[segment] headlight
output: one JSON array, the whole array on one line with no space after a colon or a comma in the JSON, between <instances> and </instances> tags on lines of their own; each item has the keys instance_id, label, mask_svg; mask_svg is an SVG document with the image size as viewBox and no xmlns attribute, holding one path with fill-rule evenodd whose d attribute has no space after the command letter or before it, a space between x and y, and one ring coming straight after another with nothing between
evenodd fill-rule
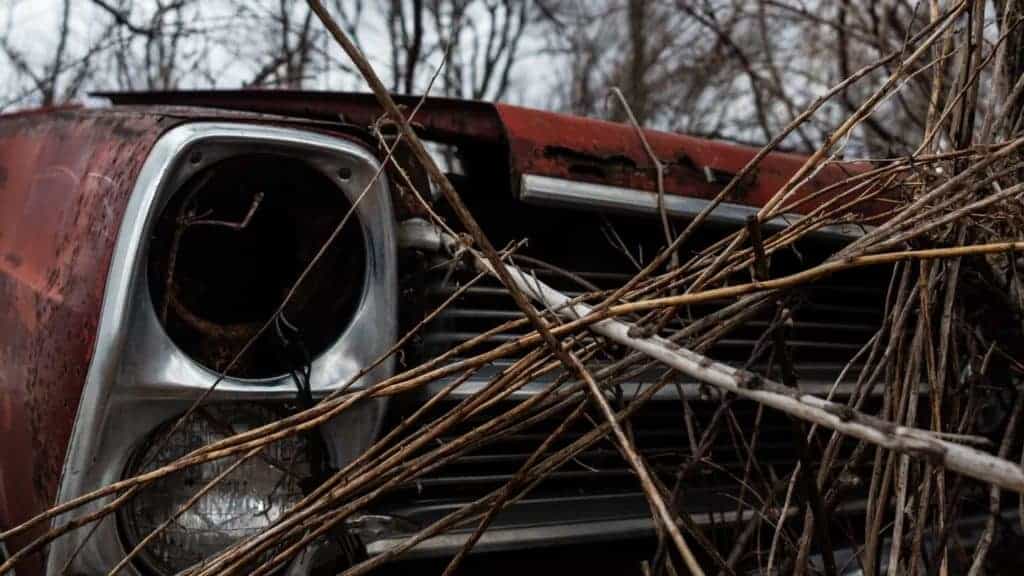
<instances>
[{"instance_id":1,"label":"headlight","mask_svg":"<svg viewBox=\"0 0 1024 576\"><path fill-rule=\"evenodd\" d=\"M167 336L190 358L211 369L222 368L237 350L255 336L251 350L234 365L231 376L242 378L273 378L292 371L298 358L287 353L274 330L258 335L261 326L288 294L287 321L300 328L302 345L313 359L332 347L348 327L362 304L368 277L368 247L359 215L349 221L321 255L317 253L353 207L343 186L306 161L286 156L257 154L237 156L213 163L190 178L170 199L156 224L150 240L147 271L150 297ZM291 291L295 278L315 256L319 261L293 295ZM243 228L208 224L219 221L246 222ZM183 225L185 221L208 223Z\"/></svg>"},{"instance_id":2,"label":"headlight","mask_svg":"<svg viewBox=\"0 0 1024 576\"><path fill-rule=\"evenodd\" d=\"M246 537L260 532L288 511L302 496L300 482L309 475L307 442L303 436L293 436L270 445L261 453L242 464L183 513L140 551L138 558L152 571L166 575L175 574L196 564ZM126 470L127 477L158 468L198 448L231 435L261 426L277 419L276 412L257 404L219 404L197 409L171 436L164 439L176 420L172 420L157 430L133 456ZM129 550L169 518L194 494L235 462L234 457L188 468L156 481L142 490L119 511L120 527Z\"/></svg>"}]
</instances>

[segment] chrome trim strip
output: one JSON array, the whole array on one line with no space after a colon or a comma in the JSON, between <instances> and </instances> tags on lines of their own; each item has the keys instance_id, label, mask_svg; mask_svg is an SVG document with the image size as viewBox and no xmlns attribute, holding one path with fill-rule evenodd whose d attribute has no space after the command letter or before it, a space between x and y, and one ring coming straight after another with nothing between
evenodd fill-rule
<instances>
[{"instance_id":1,"label":"chrome trim strip","mask_svg":"<svg viewBox=\"0 0 1024 576\"><path fill-rule=\"evenodd\" d=\"M64 502L120 479L129 456L146 435L164 421L181 413L216 380L216 375L188 357L172 343L156 319L145 276L147 241L163 206L184 180L210 163L239 154L272 152L300 158L330 176L343 166L352 172L340 189L352 200L368 185L380 166L372 153L352 141L290 128L223 122L197 122L172 128L155 143L139 174L126 207L111 259L95 344L64 465L57 502ZM397 238L387 183L382 177L359 204L356 211L368 247L366 288L355 316L339 339L313 362L312 390L324 395L384 353L397 337ZM72 532L51 544L47 560L47 574L57 576L86 536L92 535L70 566L71 573L106 574L125 553L113 515L106 517L94 532L84 529ZM372 402L322 427L334 460L349 458L371 440L383 415L384 403ZM294 383L284 377L262 380L259 384L228 378L219 384L210 399L254 400L295 397ZM361 386L392 374L393 360L386 361L356 384ZM104 498L53 520L54 527L111 501ZM187 159L198 146L203 156L198 166ZM130 565L122 573L139 576ZM344 439L338 436L341 428L347 430Z\"/></svg>"},{"instance_id":2,"label":"chrome trim strip","mask_svg":"<svg viewBox=\"0 0 1024 576\"><path fill-rule=\"evenodd\" d=\"M622 213L653 215L658 213L658 194L649 191L576 181L531 174L524 174L521 179L520 200L530 204ZM757 213L757 208L722 201L709 216L708 221L721 224L744 225L749 217ZM704 199L665 194L665 210L671 217L684 218L694 218L711 202ZM853 224L841 224L825 226L811 233L815 236L847 241L862 237L872 227ZM763 224L770 230L778 230L798 221L803 216L798 214L784 214Z\"/></svg>"},{"instance_id":3,"label":"chrome trim strip","mask_svg":"<svg viewBox=\"0 0 1024 576\"><path fill-rule=\"evenodd\" d=\"M573 521L556 514L552 518L567 521L550 524L536 523L492 528L484 532L473 549L473 553L555 546L584 542L616 541L628 538L640 538L654 534L654 524L649 516L640 517L636 516L611 520ZM402 559L428 558L451 555L459 551L472 533L475 523L470 522L469 527L454 530L425 540L406 552ZM739 518L743 522L751 517L755 512L747 508L738 513L735 509L714 512L697 512L689 514L690 520L700 527L733 523ZM402 544L411 534L389 534L366 544L367 555L374 556L386 552L391 548ZM866 506L866 500L858 499L840 505L836 510L845 513L863 512ZM791 506L784 512L787 517L795 516L800 509ZM568 501L585 501L587 497L571 497ZM645 501L642 495L637 495L641 502Z\"/></svg>"},{"instance_id":4,"label":"chrome trim strip","mask_svg":"<svg viewBox=\"0 0 1024 576\"><path fill-rule=\"evenodd\" d=\"M679 387L670 384L663 386L651 396L650 401L678 400L680 388L687 400L698 400L707 399L707 393L717 396L717 391L708 391L707 387L693 381L679 382ZM820 381L816 382L800 382L801 392L824 398L831 393L833 398L848 398L855 389L855 383L845 382L837 386L830 382ZM470 378L445 395L452 400L460 400L474 396L491 385L497 373L490 377ZM531 380L507 396L511 400L525 400L538 394L545 390L552 384L552 380ZM622 398L630 400L652 385L652 381L633 380L616 384L622 392ZM429 383L419 389L416 393L426 400L443 392L455 379L443 378ZM921 395L925 394L928 390L921 388Z\"/></svg>"},{"instance_id":5,"label":"chrome trim strip","mask_svg":"<svg viewBox=\"0 0 1024 576\"><path fill-rule=\"evenodd\" d=\"M580 523L568 522L543 526L529 526L492 529L484 532L474 547L473 552L490 552L513 549L525 549L556 546L585 541L589 543L603 541L645 537L653 534L653 524L649 518L633 518L627 519ZM471 532L455 532L442 534L426 540L406 552L401 558L408 560L445 556L457 553L469 538ZM368 555L375 556L403 543L407 537L398 536L372 541L366 548Z\"/></svg>"}]
</instances>

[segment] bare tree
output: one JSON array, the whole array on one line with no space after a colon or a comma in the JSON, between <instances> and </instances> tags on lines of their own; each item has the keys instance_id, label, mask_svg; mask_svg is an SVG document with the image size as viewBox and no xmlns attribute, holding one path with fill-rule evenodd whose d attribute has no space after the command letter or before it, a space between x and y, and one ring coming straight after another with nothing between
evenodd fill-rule
<instances>
[{"instance_id":1,"label":"bare tree","mask_svg":"<svg viewBox=\"0 0 1024 576\"><path fill-rule=\"evenodd\" d=\"M641 123L668 129L720 137L748 137L745 115L736 113L739 109L752 110L761 139L766 139L775 126L767 120L767 105L760 73L754 69L751 59L733 38L755 34L749 15L740 3L691 7L688 2L663 0L632 0L624 4L616 2L563 2L552 6L554 27L548 50L568 60L561 96L555 105L579 113L596 113L603 110L609 86L619 86ZM622 113L612 109L610 116L620 120Z\"/></svg>"},{"instance_id":2,"label":"bare tree","mask_svg":"<svg viewBox=\"0 0 1024 576\"><path fill-rule=\"evenodd\" d=\"M414 0L410 2L394 0L389 5L388 20L393 26L391 31L393 84L396 90L410 93L415 91L417 77L421 86L433 69L426 59L433 55L435 66L444 52L448 52L448 65L443 73L442 91L449 96L478 99L501 99L508 93L512 69L516 63L524 33L531 20L531 0Z\"/></svg>"},{"instance_id":3,"label":"bare tree","mask_svg":"<svg viewBox=\"0 0 1024 576\"><path fill-rule=\"evenodd\" d=\"M199 2L192 0L154 0L150 2L120 2L115 5L106 0L90 0L93 4L110 17L114 43L104 54L108 81L112 88L131 90L169 90L179 88L186 79L199 76L205 71L207 52L207 31L195 23L202 22L202 11ZM204 76L210 77L208 70Z\"/></svg>"},{"instance_id":4,"label":"bare tree","mask_svg":"<svg viewBox=\"0 0 1024 576\"><path fill-rule=\"evenodd\" d=\"M604 106L609 86L619 86L641 123L657 128L755 143L769 141L829 86L900 47L930 22L929 8L908 0L881 2L766 0L644 0L614 1L548 0L546 6L549 52L563 59L562 76L551 105L577 113L622 118L620 110ZM1009 94L1021 70L1020 2L992 0L969 10L962 26L946 35L958 35L935 47L931 59L915 63L901 91L862 120L846 142L845 154L907 152L924 134L929 109L950 103L930 101L935 80L947 88L955 82L972 86L970 99L979 85L992 80L992 67L978 67L979 59L995 57L997 38L1003 38L1003 94ZM812 151L894 70L881 68L841 92L838 99L788 135L783 146ZM967 46L960 39L984 46L984 54L969 49L950 54L950 45ZM968 82L973 69L979 70L982 83ZM1018 97L1008 113L1020 115L1021 102ZM973 134L981 127L958 124L959 129ZM944 124L939 139L953 138Z\"/></svg>"},{"instance_id":5,"label":"bare tree","mask_svg":"<svg viewBox=\"0 0 1024 576\"><path fill-rule=\"evenodd\" d=\"M73 61L69 49L70 30L73 17L72 0L62 0L60 7L55 34L55 46L44 62L35 64L30 60L23 47L14 45L9 39L11 30L17 24L10 19L7 23L7 32L0 37L0 49L17 74L30 82L30 90L38 93L38 103L44 106L51 106L66 99L62 94L74 94L90 71L89 58ZM17 99L21 93L5 94L5 98ZM67 82L61 82L66 75Z\"/></svg>"}]
</instances>

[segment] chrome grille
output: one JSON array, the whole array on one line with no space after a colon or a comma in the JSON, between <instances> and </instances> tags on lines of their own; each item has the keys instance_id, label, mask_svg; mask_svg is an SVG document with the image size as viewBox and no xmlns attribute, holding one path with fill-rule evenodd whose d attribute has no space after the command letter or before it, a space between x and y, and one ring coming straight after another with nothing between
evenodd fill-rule
<instances>
[{"instance_id":1,"label":"chrome grille","mask_svg":"<svg viewBox=\"0 0 1024 576\"><path fill-rule=\"evenodd\" d=\"M821 386L831 382L842 368L871 337L880 324L885 294L883 288L875 284L860 286L831 282L805 288L794 296L793 323L786 337L803 385ZM425 359L445 352L504 322L523 317L505 288L492 279L486 279L468 289L424 331L421 353ZM774 310L769 307L716 343L707 353L714 359L738 365L747 363L755 347L770 324ZM626 274L591 273L573 271L576 275L602 288L614 288L629 280ZM582 293L578 285L572 285L563 276L537 269L537 278L574 298ZM432 304L440 303L456 291L456 285L450 280L434 282L428 291ZM691 306L680 313L682 317L700 318L719 309L723 304L708 303ZM525 327L519 330L489 336L481 346L485 348L513 340L530 329ZM755 362L752 368L765 367Z\"/></svg>"},{"instance_id":2,"label":"chrome grille","mask_svg":"<svg viewBox=\"0 0 1024 576\"><path fill-rule=\"evenodd\" d=\"M803 290L793 298L794 322L787 335L802 390L825 395L842 369L870 338L882 321L885 282L859 285L844 277ZM549 476L517 504L500 514L494 527L504 529L567 522L602 522L645 517L650 513L635 476L610 439L603 439L587 449ZM515 433L499 437L391 493L380 505L378 510L423 525L506 484L531 454L566 416L562 414ZM678 391L682 390L692 407L698 436L707 426L721 403L703 396L698 383L682 380L664 387L630 419L629 428L639 451L664 484L672 486L681 467L693 458ZM484 280L470 288L425 328L418 351L423 359L436 356L500 324L522 316L504 287L492 280ZM748 459L727 427L721 428L711 449L703 456L709 465L694 466L687 479L683 506L695 517L710 521L736 516L736 498ZM763 472L753 477L785 477L797 461L791 420L779 413L765 409L758 420L758 406L748 401L733 401L730 406L736 425L746 438L759 425L755 464ZM773 310L770 306L714 344L708 352L712 358L744 366L772 321ZM508 356L484 368L444 400L426 420L441 416L516 360ZM478 415L438 440L442 445L510 408L513 403L546 387L557 374L550 374L526 386L491 412ZM433 282L427 282L428 309L449 297L458 288L450 273L440 269ZM648 369L620 384L624 402L666 373L664 368ZM552 445L549 454L582 436L602 419L591 411ZM615 288L628 280L627 274L572 272L600 289ZM580 295L580 285L558 274L537 270L537 278L572 296ZM487 338L477 352L514 339L530 329L526 327ZM707 303L683 311L682 315L698 319L719 309L725 303ZM418 393L431 396L451 380L432 383ZM608 364L607 356L594 357L588 364L595 371ZM395 424L412 409L394 409ZM768 353L749 367L763 370ZM419 407L422 396L409 405Z\"/></svg>"},{"instance_id":3,"label":"chrome grille","mask_svg":"<svg viewBox=\"0 0 1024 576\"><path fill-rule=\"evenodd\" d=\"M492 528L499 530L512 530L549 525L618 523L650 517L648 505L634 474L609 437L595 443L549 475L514 505L499 513ZM487 444L397 489L376 504L374 512L400 518L416 530L505 485L563 419L564 413L516 433L490 440ZM735 443L728 428L723 426L700 464L689 468L678 502L697 523L713 525L736 518L740 481L748 464L760 469L752 478L786 477L796 464L792 423L780 413L764 409L761 417L755 459L749 464L745 451ZM692 458L679 399L649 402L632 416L628 426L636 447L650 468L666 487L673 487L680 471ZM593 412L583 417L553 444L547 455L575 441L601 421L599 415ZM757 406L747 401L735 401L729 406L748 442L757 418ZM690 402L698 435L707 427L720 403L695 399ZM508 403L463 423L437 441L442 445L510 407ZM451 410L452 402L440 406L429 418ZM456 529L456 534L473 530L471 523ZM849 445L840 452L840 459L849 456Z\"/></svg>"}]
</instances>

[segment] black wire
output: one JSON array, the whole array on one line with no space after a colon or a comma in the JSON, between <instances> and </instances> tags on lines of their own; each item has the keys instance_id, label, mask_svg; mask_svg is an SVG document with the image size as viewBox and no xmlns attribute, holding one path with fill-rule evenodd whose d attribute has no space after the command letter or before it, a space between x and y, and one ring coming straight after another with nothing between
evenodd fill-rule
<instances>
[{"instance_id":1,"label":"black wire","mask_svg":"<svg viewBox=\"0 0 1024 576\"><path fill-rule=\"evenodd\" d=\"M293 365L288 369L297 387L296 402L301 410L306 410L314 406L315 402L312 395L311 384L312 359L308 349L302 340L300 330L289 322L282 313L276 316L274 322L275 331L281 343L286 360ZM326 452L323 439L316 428L305 431L310 468L309 491L326 480L327 470L325 459ZM290 338L285 331L285 327L291 334Z\"/></svg>"},{"instance_id":2,"label":"black wire","mask_svg":"<svg viewBox=\"0 0 1024 576\"><path fill-rule=\"evenodd\" d=\"M315 406L311 388L312 357L302 339L300 330L288 321L282 313L276 316L274 322L275 332L282 345L282 352L290 366L288 370L296 385L296 401L300 409L305 410ZM345 568L366 557L365 549L361 540L344 526L340 525L330 531L329 538L333 540L341 557L341 561L328 559L326 565L315 569L313 573L336 574L339 568ZM327 449L325 440L316 428L305 431L310 474L303 488L307 495L329 478L331 471L327 461Z\"/></svg>"}]
</instances>

